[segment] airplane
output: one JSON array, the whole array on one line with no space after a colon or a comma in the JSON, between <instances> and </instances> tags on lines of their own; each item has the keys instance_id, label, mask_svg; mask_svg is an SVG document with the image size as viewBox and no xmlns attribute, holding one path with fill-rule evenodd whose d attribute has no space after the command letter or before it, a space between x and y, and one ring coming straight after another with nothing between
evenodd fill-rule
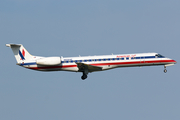
<instances>
[{"instance_id":1,"label":"airplane","mask_svg":"<svg viewBox=\"0 0 180 120\"><path fill-rule=\"evenodd\" d=\"M76 57L56 57L58 56L52 57L43 57L31 55L23 46L22 44L6 44L6 46L11 48L14 54L17 61L17 65L30 69L34 70L43 71L65 71L78 72L82 72L83 74L81 77L82 80L86 80L88 73L94 72L107 70L121 67L125 67L150 66L164 65L164 72L166 73L167 71L166 66L171 66L178 62L175 61L175 60L168 58L165 57L160 54L156 53L149 53L129 54L124 54L110 55L92 56L88 56L80 57L82 56Z\"/></svg>"}]
</instances>

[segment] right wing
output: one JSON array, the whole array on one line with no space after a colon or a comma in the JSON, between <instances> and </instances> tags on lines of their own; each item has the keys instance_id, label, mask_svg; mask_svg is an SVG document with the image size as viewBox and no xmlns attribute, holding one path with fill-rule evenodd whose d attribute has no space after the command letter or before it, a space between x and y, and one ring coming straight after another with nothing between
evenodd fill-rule
<instances>
[{"instance_id":1,"label":"right wing","mask_svg":"<svg viewBox=\"0 0 180 120\"><path fill-rule=\"evenodd\" d=\"M83 63L76 63L78 68L79 68L80 73L81 72L85 70L86 69L90 72L98 71L102 71L102 67L95 66Z\"/></svg>"}]
</instances>

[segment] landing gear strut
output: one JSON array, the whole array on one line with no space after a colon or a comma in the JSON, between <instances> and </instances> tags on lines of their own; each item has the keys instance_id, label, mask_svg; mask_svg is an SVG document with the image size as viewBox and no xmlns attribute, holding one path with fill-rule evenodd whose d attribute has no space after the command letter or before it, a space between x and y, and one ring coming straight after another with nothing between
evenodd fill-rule
<instances>
[{"instance_id":1,"label":"landing gear strut","mask_svg":"<svg viewBox=\"0 0 180 120\"><path fill-rule=\"evenodd\" d=\"M167 71L166 66L164 66L164 73L168 72Z\"/></svg>"}]
</instances>

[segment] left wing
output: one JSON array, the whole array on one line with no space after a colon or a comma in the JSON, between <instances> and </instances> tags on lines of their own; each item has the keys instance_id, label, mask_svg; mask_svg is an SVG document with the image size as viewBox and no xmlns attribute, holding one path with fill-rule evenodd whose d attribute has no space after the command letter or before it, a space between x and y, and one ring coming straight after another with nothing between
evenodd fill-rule
<instances>
[{"instance_id":1,"label":"left wing","mask_svg":"<svg viewBox=\"0 0 180 120\"><path fill-rule=\"evenodd\" d=\"M81 72L85 70L86 69L90 72L98 71L102 71L102 67L95 66L83 63L76 63L78 68L79 68L80 73Z\"/></svg>"}]
</instances>

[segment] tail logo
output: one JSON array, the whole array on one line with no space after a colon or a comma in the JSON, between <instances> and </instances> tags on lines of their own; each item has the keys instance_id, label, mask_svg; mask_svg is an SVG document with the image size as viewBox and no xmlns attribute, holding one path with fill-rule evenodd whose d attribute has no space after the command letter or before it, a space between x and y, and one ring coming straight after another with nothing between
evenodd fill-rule
<instances>
[{"instance_id":1,"label":"tail logo","mask_svg":"<svg viewBox=\"0 0 180 120\"><path fill-rule=\"evenodd\" d=\"M25 51L26 50L22 49L22 54L20 50L19 49L19 54L21 58L20 60L25 60L24 56L25 58Z\"/></svg>"}]
</instances>

